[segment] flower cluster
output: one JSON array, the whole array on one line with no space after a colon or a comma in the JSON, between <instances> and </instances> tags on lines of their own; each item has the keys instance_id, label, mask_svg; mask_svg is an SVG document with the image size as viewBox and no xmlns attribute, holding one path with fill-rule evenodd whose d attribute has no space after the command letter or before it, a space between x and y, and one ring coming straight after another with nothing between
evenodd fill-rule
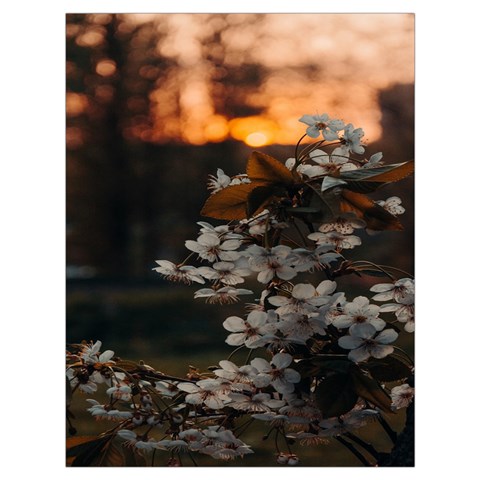
<instances>
[{"instance_id":1,"label":"flower cluster","mask_svg":"<svg viewBox=\"0 0 480 480\"><path fill-rule=\"evenodd\" d=\"M330 438L342 438L365 425L369 419L383 419L383 413L408 406L414 392L405 381L414 371L408 355L394 344L402 331L394 324L403 322L405 333L414 332L414 280L395 276L396 269L346 258L350 250L361 246L369 230L401 230L397 216L405 212L398 196L375 202L364 196L386 181L396 181L411 173L411 164L383 165L381 151L364 159L363 130L325 115L303 115L299 120L308 126L304 135L318 140L298 151L284 163L255 151L248 161L247 173L229 177L221 168L208 181L210 196L201 212L223 222L218 225L198 221L198 238L184 242L188 255L181 264L159 259L154 270L167 280L204 285L193 296L213 304L235 303L245 295L257 295L256 302L248 304L245 312L225 318L226 343L235 348L231 356L206 372L192 371L184 378L172 377L146 366L122 362L110 351L100 353L101 343L76 345L68 353L67 379L70 390L91 394L104 382L109 400L103 404L90 398L88 410L93 417L118 422L108 437L143 458L156 452L168 452L168 465L180 465L182 456L206 455L219 460L232 460L254 452L239 437L253 421L267 426L266 439L274 430L277 463L295 466L301 458L289 448L292 443L321 445ZM369 288L373 295L348 298L347 292L340 291L341 277L353 274L364 278L372 272L388 279ZM234 363L233 357L245 353L247 359ZM278 438L283 438L288 453L280 449ZM74 462L84 462L80 454ZM392 381L402 385L384 385Z\"/></svg>"}]
</instances>

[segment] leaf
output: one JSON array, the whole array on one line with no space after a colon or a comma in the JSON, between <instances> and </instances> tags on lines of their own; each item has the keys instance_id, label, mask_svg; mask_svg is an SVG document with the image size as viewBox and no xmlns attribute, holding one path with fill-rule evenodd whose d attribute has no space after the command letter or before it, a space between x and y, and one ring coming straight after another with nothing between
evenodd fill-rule
<instances>
[{"instance_id":1,"label":"leaf","mask_svg":"<svg viewBox=\"0 0 480 480\"><path fill-rule=\"evenodd\" d=\"M323 192L327 190L336 186L343 185L347 185L347 182L341 179L336 177L326 176L323 180L321 188L322 193Z\"/></svg>"},{"instance_id":2,"label":"leaf","mask_svg":"<svg viewBox=\"0 0 480 480\"><path fill-rule=\"evenodd\" d=\"M90 466L98 457L107 443L108 443L112 435L108 435L103 437L79 437L75 437L75 439L83 439L87 438L89 440L70 446L68 445L77 442L71 441L71 438L67 439L67 457L75 457L70 466Z\"/></svg>"},{"instance_id":3,"label":"leaf","mask_svg":"<svg viewBox=\"0 0 480 480\"><path fill-rule=\"evenodd\" d=\"M114 366L122 370L129 372L137 371L137 370L141 369L140 365L137 363L132 361L126 360L120 360L116 362Z\"/></svg>"},{"instance_id":4,"label":"leaf","mask_svg":"<svg viewBox=\"0 0 480 480\"><path fill-rule=\"evenodd\" d=\"M373 201L364 195L344 189L341 193L340 208L341 212L352 212L356 214L356 216L365 221L368 229L375 230L404 230L399 220L393 215L388 212Z\"/></svg>"},{"instance_id":5,"label":"leaf","mask_svg":"<svg viewBox=\"0 0 480 480\"><path fill-rule=\"evenodd\" d=\"M316 387L315 392L316 402L325 417L332 417L341 415L350 411L355 405L358 399L358 395L353 388L350 374L346 373L338 373L326 378Z\"/></svg>"},{"instance_id":6,"label":"leaf","mask_svg":"<svg viewBox=\"0 0 480 480\"><path fill-rule=\"evenodd\" d=\"M226 220L240 220L247 217L247 200L250 193L256 188L264 184L260 182L252 182L252 183L229 186L217 192L209 197L205 203L201 211L201 215L217 219Z\"/></svg>"},{"instance_id":7,"label":"leaf","mask_svg":"<svg viewBox=\"0 0 480 480\"><path fill-rule=\"evenodd\" d=\"M262 206L267 206L267 205L273 197L277 196L281 197L284 192L276 186L272 185L264 185L256 187L252 190L248 196L247 201L247 206L246 213L249 218L253 216L260 210Z\"/></svg>"},{"instance_id":8,"label":"leaf","mask_svg":"<svg viewBox=\"0 0 480 480\"><path fill-rule=\"evenodd\" d=\"M411 369L407 364L391 355L384 358L372 361L371 359L366 365L366 367L371 375L379 382L385 382L398 381L409 377L412 373Z\"/></svg>"},{"instance_id":9,"label":"leaf","mask_svg":"<svg viewBox=\"0 0 480 480\"><path fill-rule=\"evenodd\" d=\"M66 404L67 408L70 406L73 394L70 381L68 377L66 377Z\"/></svg>"},{"instance_id":10,"label":"leaf","mask_svg":"<svg viewBox=\"0 0 480 480\"><path fill-rule=\"evenodd\" d=\"M414 161L406 162L371 168L362 168L345 172L340 175L340 178L347 181L365 181L387 183L395 182L403 179L412 174L414 170Z\"/></svg>"},{"instance_id":11,"label":"leaf","mask_svg":"<svg viewBox=\"0 0 480 480\"><path fill-rule=\"evenodd\" d=\"M378 407L383 411L388 413L392 413L391 406L391 398L375 379L371 378L363 373L362 373L360 369L351 369L351 380L353 384L353 388L356 394L368 402Z\"/></svg>"},{"instance_id":12,"label":"leaf","mask_svg":"<svg viewBox=\"0 0 480 480\"><path fill-rule=\"evenodd\" d=\"M312 377L324 375L328 372L347 373L352 362L346 358L346 356L322 354L322 355L313 356L310 358L299 361L296 365L297 368L303 377Z\"/></svg>"},{"instance_id":13,"label":"leaf","mask_svg":"<svg viewBox=\"0 0 480 480\"><path fill-rule=\"evenodd\" d=\"M118 441L111 441L103 450L101 455L94 464L96 466L115 466L113 467L122 466L126 466L126 462L123 453L123 449L121 443Z\"/></svg>"},{"instance_id":14,"label":"leaf","mask_svg":"<svg viewBox=\"0 0 480 480\"><path fill-rule=\"evenodd\" d=\"M404 162L401 163L366 169L359 169L345 172L340 175L340 178L348 182L347 187L349 190L360 193L369 193L374 191L383 185L401 180L412 174L414 170L414 162Z\"/></svg>"},{"instance_id":15,"label":"leaf","mask_svg":"<svg viewBox=\"0 0 480 480\"><path fill-rule=\"evenodd\" d=\"M146 458L141 454L140 454L138 450L132 449L122 445L122 450L125 461L125 466L147 466Z\"/></svg>"},{"instance_id":16,"label":"leaf","mask_svg":"<svg viewBox=\"0 0 480 480\"><path fill-rule=\"evenodd\" d=\"M284 164L272 157L263 153L257 151L253 151L250 156L247 165L247 176L253 181L258 181L268 183L278 184L286 186L293 184L294 178L292 173Z\"/></svg>"}]
</instances>

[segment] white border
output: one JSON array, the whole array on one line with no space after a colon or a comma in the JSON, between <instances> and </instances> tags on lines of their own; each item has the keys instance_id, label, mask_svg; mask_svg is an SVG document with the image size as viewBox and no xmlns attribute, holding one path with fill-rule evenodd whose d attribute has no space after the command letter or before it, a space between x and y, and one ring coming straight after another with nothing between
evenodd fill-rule
<instances>
[{"instance_id":1,"label":"white border","mask_svg":"<svg viewBox=\"0 0 480 480\"><path fill-rule=\"evenodd\" d=\"M417 364L416 468L412 469L322 469L316 473L297 468L295 475L328 475L328 479L354 476L360 480L387 474L392 477L459 474L471 479L476 467L475 428L477 367L472 354L478 338L478 313L472 302L479 295L469 272L475 273L477 208L478 106L478 15L472 2L371 1L301 2L278 1L264 6L257 1L203 1L201 11L194 2L174 2L170 8L162 2L136 1L69 0L61 2L19 2L2 7L2 80L3 156L0 193L2 202L3 329L1 354L3 378L2 410L3 470L12 476L45 474L50 478L75 478L91 474L93 470L65 469L63 443L63 384L57 381L61 378L64 330L64 13L89 12L153 12L390 13L416 13L416 216L416 243L418 303ZM166 475L170 478L194 475L239 477L254 473L251 469L216 467L194 471L182 469L159 470L103 469L92 473L103 478L130 478L132 474L148 479ZM291 470L274 468L275 476L293 475ZM255 468L255 474L271 473Z\"/></svg>"}]
</instances>

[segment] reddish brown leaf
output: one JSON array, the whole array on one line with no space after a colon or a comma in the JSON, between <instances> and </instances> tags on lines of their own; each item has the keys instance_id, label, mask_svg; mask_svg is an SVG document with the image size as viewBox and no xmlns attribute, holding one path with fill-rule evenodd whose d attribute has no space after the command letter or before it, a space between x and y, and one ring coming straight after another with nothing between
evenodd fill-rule
<instances>
[{"instance_id":1,"label":"reddish brown leaf","mask_svg":"<svg viewBox=\"0 0 480 480\"><path fill-rule=\"evenodd\" d=\"M284 193L281 188L269 184L261 186L258 186L252 190L248 196L247 203L247 215L249 218L253 216L268 205L275 197L281 197Z\"/></svg>"},{"instance_id":2,"label":"reddish brown leaf","mask_svg":"<svg viewBox=\"0 0 480 480\"><path fill-rule=\"evenodd\" d=\"M253 181L258 181L266 183L280 184L286 186L290 185L295 181L292 173L284 164L272 157L257 151L253 151L250 156L247 165L247 173L249 178Z\"/></svg>"},{"instance_id":3,"label":"reddish brown leaf","mask_svg":"<svg viewBox=\"0 0 480 480\"><path fill-rule=\"evenodd\" d=\"M341 212L352 212L356 214L356 216L362 219L366 222L368 228L372 230L404 230L399 220L393 215L377 204L372 200L362 194L343 189L341 193L340 206Z\"/></svg>"},{"instance_id":4,"label":"reddish brown leaf","mask_svg":"<svg viewBox=\"0 0 480 480\"><path fill-rule=\"evenodd\" d=\"M248 196L255 188L265 184L261 182L254 182L247 184L241 184L227 187L210 196L205 203L201 211L201 215L217 219L226 220L239 220L247 217L247 202Z\"/></svg>"},{"instance_id":5,"label":"reddish brown leaf","mask_svg":"<svg viewBox=\"0 0 480 480\"><path fill-rule=\"evenodd\" d=\"M367 182L378 182L387 183L399 181L411 175L414 171L414 164L413 160L408 162L404 163L397 167L387 172L377 175L368 178Z\"/></svg>"},{"instance_id":6,"label":"reddish brown leaf","mask_svg":"<svg viewBox=\"0 0 480 480\"><path fill-rule=\"evenodd\" d=\"M378 407L383 411L387 413L393 413L391 409L391 398L376 380L365 375L360 370L356 370L351 373L351 378L353 382L353 388L356 394L372 404Z\"/></svg>"}]
</instances>

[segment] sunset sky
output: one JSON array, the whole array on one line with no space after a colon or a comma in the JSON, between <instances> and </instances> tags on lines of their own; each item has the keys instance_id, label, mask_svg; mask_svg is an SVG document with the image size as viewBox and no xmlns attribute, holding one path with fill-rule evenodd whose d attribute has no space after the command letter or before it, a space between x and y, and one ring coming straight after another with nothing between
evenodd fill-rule
<instances>
[{"instance_id":1,"label":"sunset sky","mask_svg":"<svg viewBox=\"0 0 480 480\"><path fill-rule=\"evenodd\" d=\"M414 16L410 14L268 14L257 17L253 14L131 14L123 16L123 29L131 28L136 24L153 21L160 35L155 49L160 56L175 61L179 67L150 94L150 127L141 126L133 130L133 135L150 142L159 143L174 141L199 145L233 138L254 146L295 143L304 130L298 119L302 114L326 113L365 128L365 141L376 141L381 135L380 119L381 114L377 99L379 90L395 84L414 83ZM213 78L245 64L261 65L264 73L260 85L245 92L244 103L262 113L231 119L216 111L213 98L221 84L212 82ZM76 37L76 44L94 47L103 42L102 25L109 15L90 15L91 27ZM67 112L72 115L86 107L85 97L70 93L67 97ZM108 77L115 74L116 64L105 58L98 61L95 71L99 76ZM221 68L213 70L211 64L205 61L206 47L210 58L221 54ZM221 31L219 38L212 44L212 33ZM138 75L156 74L144 69Z\"/></svg>"}]
</instances>

